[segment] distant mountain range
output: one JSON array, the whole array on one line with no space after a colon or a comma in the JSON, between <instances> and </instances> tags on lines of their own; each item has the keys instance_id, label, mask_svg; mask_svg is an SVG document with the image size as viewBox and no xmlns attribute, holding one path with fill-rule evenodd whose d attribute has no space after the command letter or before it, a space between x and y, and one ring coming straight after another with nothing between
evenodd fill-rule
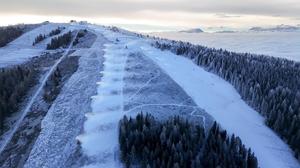
<instances>
[{"instance_id":1,"label":"distant mountain range","mask_svg":"<svg viewBox=\"0 0 300 168\"><path fill-rule=\"evenodd\" d=\"M225 31L217 31L214 33L236 33L238 31L227 30L223 30Z\"/></svg>"},{"instance_id":2,"label":"distant mountain range","mask_svg":"<svg viewBox=\"0 0 300 168\"><path fill-rule=\"evenodd\" d=\"M300 26L298 25L299 26L283 25L277 25L279 26L271 27L253 27L249 29L249 31L262 32L268 31L273 32L289 32L300 31Z\"/></svg>"},{"instance_id":3,"label":"distant mountain range","mask_svg":"<svg viewBox=\"0 0 300 168\"><path fill-rule=\"evenodd\" d=\"M191 29L179 31L181 33L200 33L204 32L202 29L198 28L193 28L195 29Z\"/></svg>"},{"instance_id":4,"label":"distant mountain range","mask_svg":"<svg viewBox=\"0 0 300 168\"><path fill-rule=\"evenodd\" d=\"M251 27L248 31L253 32L300 32L300 24L296 25L297 26L287 25L282 24L280 25L269 27ZM223 26L219 27L210 27L203 30L204 29L198 28L194 28L185 30L177 31L180 33L201 33L205 32L216 33L231 33L242 32L247 31L247 30L248 29L241 30L243 29L237 29L228 27L224 27Z\"/></svg>"}]
</instances>

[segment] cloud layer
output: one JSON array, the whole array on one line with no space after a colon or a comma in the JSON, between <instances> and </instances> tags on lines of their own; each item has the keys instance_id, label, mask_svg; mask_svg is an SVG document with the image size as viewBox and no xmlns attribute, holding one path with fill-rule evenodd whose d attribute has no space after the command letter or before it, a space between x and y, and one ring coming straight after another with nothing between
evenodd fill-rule
<instances>
[{"instance_id":1,"label":"cloud layer","mask_svg":"<svg viewBox=\"0 0 300 168\"><path fill-rule=\"evenodd\" d=\"M216 20L225 19L237 19L242 16L248 15L253 16L280 18L284 18L296 20L300 17L300 4L299 0L216 0L46 0L8 0L1 0L0 11L0 15L19 14L24 14L50 16L56 15L65 16L103 18L135 19L142 20L159 21L163 22L167 20L172 20L174 23L183 22L185 18L188 22L192 20L195 21L200 17L209 15Z\"/></svg>"},{"instance_id":2,"label":"cloud layer","mask_svg":"<svg viewBox=\"0 0 300 168\"><path fill-rule=\"evenodd\" d=\"M1 0L0 13L6 13L17 12L29 14L56 14L65 15L88 16L118 16L121 14L132 14L144 11L171 12L207 13L226 13L241 14L264 15L277 16L300 17L300 5L299 0L267 0L263 1L259 0L216 0L178 0L174 1L170 0L84 0L50 0L46 1L36 0Z\"/></svg>"}]
</instances>

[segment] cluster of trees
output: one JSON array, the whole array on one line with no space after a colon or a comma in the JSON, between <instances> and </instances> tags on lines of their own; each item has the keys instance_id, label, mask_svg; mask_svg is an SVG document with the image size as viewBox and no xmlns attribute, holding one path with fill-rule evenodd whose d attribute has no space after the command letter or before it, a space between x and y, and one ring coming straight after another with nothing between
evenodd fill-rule
<instances>
[{"instance_id":1,"label":"cluster of trees","mask_svg":"<svg viewBox=\"0 0 300 168\"><path fill-rule=\"evenodd\" d=\"M69 32L57 37L53 38L49 44L47 44L47 50L57 49L61 47L67 47L70 43L72 40L72 33L70 30Z\"/></svg>"},{"instance_id":2,"label":"cluster of trees","mask_svg":"<svg viewBox=\"0 0 300 168\"><path fill-rule=\"evenodd\" d=\"M80 30L77 35L73 43L74 46L78 44L79 43L79 39L83 37L87 34L87 30L85 28L84 30Z\"/></svg>"},{"instance_id":3,"label":"cluster of trees","mask_svg":"<svg viewBox=\"0 0 300 168\"><path fill-rule=\"evenodd\" d=\"M38 73L35 69L30 66L20 65L21 66L17 66L6 69L0 69L0 129L2 134L5 119L10 116L14 112L18 110L18 105L21 103L29 89L34 85L36 80L35 79Z\"/></svg>"},{"instance_id":4,"label":"cluster of trees","mask_svg":"<svg viewBox=\"0 0 300 168\"><path fill-rule=\"evenodd\" d=\"M0 47L4 47L5 46L10 42L17 38L23 34L23 29L21 27L17 26L9 26L7 27L0 27Z\"/></svg>"},{"instance_id":5,"label":"cluster of trees","mask_svg":"<svg viewBox=\"0 0 300 168\"><path fill-rule=\"evenodd\" d=\"M48 81L46 83L44 89L43 99L47 102L49 103L54 101L56 97L59 93L61 88L61 84L62 76L59 68L58 67L50 77Z\"/></svg>"},{"instance_id":6,"label":"cluster of trees","mask_svg":"<svg viewBox=\"0 0 300 168\"><path fill-rule=\"evenodd\" d=\"M65 27L59 27L56 29L51 31L49 34L50 37L53 36L60 34L63 29L65 29Z\"/></svg>"},{"instance_id":7,"label":"cluster of trees","mask_svg":"<svg viewBox=\"0 0 300 168\"><path fill-rule=\"evenodd\" d=\"M61 29L65 29L65 27L58 27L58 28L51 31L47 36L44 34L39 34L35 39L35 40L32 45L34 46L35 45L42 41L48 37L51 37L57 35L61 33Z\"/></svg>"},{"instance_id":8,"label":"cluster of trees","mask_svg":"<svg viewBox=\"0 0 300 168\"><path fill-rule=\"evenodd\" d=\"M78 65L79 57L71 56L73 57L68 57L63 60L62 61L54 72L50 77L45 86L44 89L43 99L47 102L50 103L54 101L60 92L61 89L65 81L78 69Z\"/></svg>"},{"instance_id":9,"label":"cluster of trees","mask_svg":"<svg viewBox=\"0 0 300 168\"><path fill-rule=\"evenodd\" d=\"M35 40L32 45L33 45L33 46L42 41L47 38L46 37L45 35L39 34L35 39Z\"/></svg>"},{"instance_id":10,"label":"cluster of trees","mask_svg":"<svg viewBox=\"0 0 300 168\"><path fill-rule=\"evenodd\" d=\"M251 106L265 117L266 124L276 132L287 143L288 143L293 150L297 159L300 160L300 63L284 59L246 53L239 53L231 52L221 49L214 49L188 43L173 41L164 41L160 40L153 43L154 46L163 50L169 50L178 55L182 55L191 59L197 64L218 75L232 84L240 94L243 99Z\"/></svg>"},{"instance_id":11,"label":"cluster of trees","mask_svg":"<svg viewBox=\"0 0 300 168\"><path fill-rule=\"evenodd\" d=\"M206 136L204 129L198 125L194 125L183 119L177 116L171 118L164 122L158 122L150 114L138 114L135 119L124 116L119 125L119 139L121 154L121 160L125 163L126 167L136 167L134 166L152 168L158 167L167 168L207 168L213 167L232 168L257 168L258 164L256 158L250 149L246 149L239 138L233 135L229 138L226 131L220 129L215 122Z\"/></svg>"}]
</instances>

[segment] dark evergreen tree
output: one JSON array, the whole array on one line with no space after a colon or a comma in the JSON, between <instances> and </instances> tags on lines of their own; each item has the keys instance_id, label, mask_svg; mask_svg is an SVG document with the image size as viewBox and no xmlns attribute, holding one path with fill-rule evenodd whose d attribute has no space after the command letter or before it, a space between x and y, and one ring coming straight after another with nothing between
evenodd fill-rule
<instances>
[{"instance_id":1,"label":"dark evergreen tree","mask_svg":"<svg viewBox=\"0 0 300 168\"><path fill-rule=\"evenodd\" d=\"M4 47L5 46L10 42L14 40L23 34L24 32L22 28L18 26L8 26L6 27L0 27L0 47Z\"/></svg>"},{"instance_id":2,"label":"dark evergreen tree","mask_svg":"<svg viewBox=\"0 0 300 168\"><path fill-rule=\"evenodd\" d=\"M59 27L56 29L51 31L49 34L50 37L53 36L60 34L63 29L65 29L65 27Z\"/></svg>"},{"instance_id":3,"label":"dark evergreen tree","mask_svg":"<svg viewBox=\"0 0 300 168\"><path fill-rule=\"evenodd\" d=\"M58 95L59 94L64 82L77 70L78 66L78 61L79 57L71 56L73 57L68 57L62 60L62 61L58 66L55 71L51 74L50 78L46 83L45 87L44 88L44 92L43 97L45 101L49 103L54 101Z\"/></svg>"},{"instance_id":4,"label":"dark evergreen tree","mask_svg":"<svg viewBox=\"0 0 300 168\"><path fill-rule=\"evenodd\" d=\"M45 37L47 36L40 34L35 38L35 41L33 42L33 46L42 41L47 38Z\"/></svg>"},{"instance_id":5,"label":"dark evergreen tree","mask_svg":"<svg viewBox=\"0 0 300 168\"><path fill-rule=\"evenodd\" d=\"M35 83L35 79L37 76L37 71L32 65L28 66L24 64L20 65L4 69L4 68L0 69L0 129L2 134L5 119L10 116L14 112L18 110L18 107L24 98L24 97L28 91Z\"/></svg>"},{"instance_id":6,"label":"dark evergreen tree","mask_svg":"<svg viewBox=\"0 0 300 168\"><path fill-rule=\"evenodd\" d=\"M47 49L50 50L57 49L61 47L65 48L66 47L69 45L72 40L72 33L70 30L69 32L63 35L56 37L55 36L47 46Z\"/></svg>"},{"instance_id":7,"label":"dark evergreen tree","mask_svg":"<svg viewBox=\"0 0 300 168\"><path fill-rule=\"evenodd\" d=\"M191 124L188 121L176 116L165 122L158 122L150 114L138 114L135 119L125 117L119 122L119 139L121 154L121 160L125 163L126 167L161 167L172 168L176 167L189 168L215 167L230 168L234 167L243 168L254 168L258 167L256 158L251 150L247 150L238 137L232 136L230 139L227 135L226 131L221 130L215 122L209 132L207 138L203 128L198 125Z\"/></svg>"},{"instance_id":8,"label":"dark evergreen tree","mask_svg":"<svg viewBox=\"0 0 300 168\"><path fill-rule=\"evenodd\" d=\"M73 44L74 46L78 44L79 43L79 39L84 37L87 33L87 31L85 28L84 30L80 30L77 35L77 36L74 41Z\"/></svg>"},{"instance_id":9,"label":"dark evergreen tree","mask_svg":"<svg viewBox=\"0 0 300 168\"><path fill-rule=\"evenodd\" d=\"M53 30L47 35L45 35L41 34L36 37L34 43L33 41L33 46L42 41L48 37L50 37L60 34L63 29L65 29L65 27L59 27Z\"/></svg>"}]
</instances>

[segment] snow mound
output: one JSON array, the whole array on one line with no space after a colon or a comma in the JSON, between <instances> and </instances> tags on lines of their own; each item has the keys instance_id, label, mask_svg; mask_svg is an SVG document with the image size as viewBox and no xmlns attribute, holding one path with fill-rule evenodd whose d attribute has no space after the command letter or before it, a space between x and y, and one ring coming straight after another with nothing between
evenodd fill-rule
<instances>
[{"instance_id":1,"label":"snow mound","mask_svg":"<svg viewBox=\"0 0 300 168\"><path fill-rule=\"evenodd\" d=\"M122 42L117 42L115 43L110 43L105 45L104 66L104 70L98 75L103 75L100 82L98 82L98 88L97 95L93 96L91 105L92 109L92 112L86 115L86 121L84 125L84 133L77 138L81 141L81 146L85 155L86 155L90 158L98 158L91 161L92 163L84 167L121 167L119 162L118 153L119 146L118 145L118 122L124 116L123 107L123 83L124 71L127 55L125 48L122 44ZM115 37L107 35L106 37L112 41Z\"/></svg>"}]
</instances>

